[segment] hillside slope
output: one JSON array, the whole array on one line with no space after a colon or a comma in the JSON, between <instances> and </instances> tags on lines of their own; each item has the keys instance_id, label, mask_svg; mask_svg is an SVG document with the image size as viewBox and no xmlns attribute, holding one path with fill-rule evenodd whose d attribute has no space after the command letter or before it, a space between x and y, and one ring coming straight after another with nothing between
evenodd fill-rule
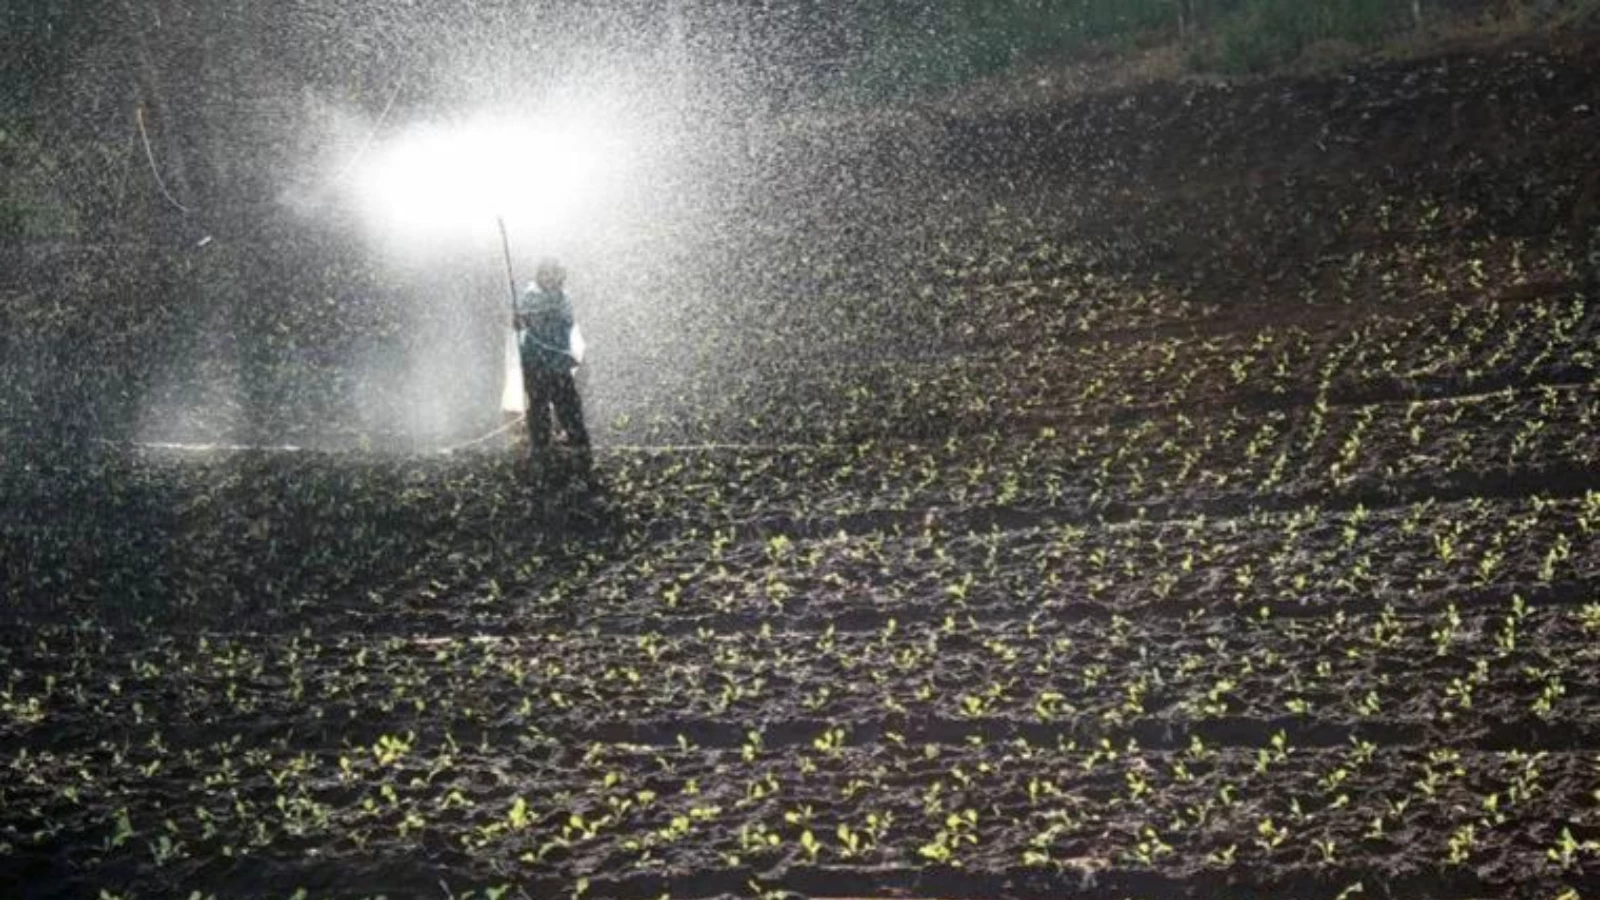
<instances>
[{"instance_id":1,"label":"hillside slope","mask_svg":"<svg viewBox=\"0 0 1600 900\"><path fill-rule=\"evenodd\" d=\"M1451 58L1237 88L1155 86L1011 116L899 124L896 131L776 144L759 193L727 198L750 228L723 246L740 301L707 311L722 357L671 416L600 424L602 492L547 495L527 490L512 447L428 456L254 452L195 455L107 445L86 456L9 455L2 470L0 673L0 890L10 896L290 896L550 896L1014 896L1581 897L1600 892L1600 606L1600 355L1594 247L1600 85L1590 57L1513 54Z\"/></svg>"}]
</instances>

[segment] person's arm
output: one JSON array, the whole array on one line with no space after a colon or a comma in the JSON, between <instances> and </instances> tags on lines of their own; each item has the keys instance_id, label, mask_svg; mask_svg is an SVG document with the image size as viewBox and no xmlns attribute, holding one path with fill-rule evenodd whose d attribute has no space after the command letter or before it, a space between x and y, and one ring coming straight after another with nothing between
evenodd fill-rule
<instances>
[{"instance_id":1,"label":"person's arm","mask_svg":"<svg viewBox=\"0 0 1600 900\"><path fill-rule=\"evenodd\" d=\"M511 325L514 330L527 330L533 326L533 320L537 312L537 298L532 296L528 292L518 295L513 307Z\"/></svg>"}]
</instances>

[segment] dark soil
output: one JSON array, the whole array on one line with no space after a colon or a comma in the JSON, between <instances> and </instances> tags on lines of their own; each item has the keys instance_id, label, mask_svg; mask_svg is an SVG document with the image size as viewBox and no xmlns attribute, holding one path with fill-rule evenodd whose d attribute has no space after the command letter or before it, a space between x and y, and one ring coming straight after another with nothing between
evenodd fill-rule
<instances>
[{"instance_id":1,"label":"dark soil","mask_svg":"<svg viewBox=\"0 0 1600 900\"><path fill-rule=\"evenodd\" d=\"M1151 86L1013 117L906 126L918 140L773 178L766 203L809 190L816 219L764 231L770 270L741 272L749 301L724 313L728 351L686 410L654 421L597 424L599 486L533 492L513 446L491 443L453 454L184 452L93 442L65 451L10 431L0 478L0 894L10 897L581 896L1306 897L1581 897L1600 893L1600 337L1596 322L1600 87L1592 53L1505 50L1236 87ZM802 283L784 261L814 245L816 266Z\"/></svg>"}]
</instances>

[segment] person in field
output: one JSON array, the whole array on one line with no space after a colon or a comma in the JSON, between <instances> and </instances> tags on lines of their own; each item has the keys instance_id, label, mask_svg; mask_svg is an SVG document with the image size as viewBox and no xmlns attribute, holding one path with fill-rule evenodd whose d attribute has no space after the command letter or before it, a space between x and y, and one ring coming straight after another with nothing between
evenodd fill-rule
<instances>
[{"instance_id":1,"label":"person in field","mask_svg":"<svg viewBox=\"0 0 1600 900\"><path fill-rule=\"evenodd\" d=\"M514 309L513 326L516 330L524 385L527 396L527 422L531 456L536 464L546 461L552 447L552 412L566 436L566 441L584 471L590 467L590 447L574 375L581 361L582 349L574 346L575 328L573 308L564 290L565 270L554 258L544 258L537 266L534 283L518 297Z\"/></svg>"}]
</instances>

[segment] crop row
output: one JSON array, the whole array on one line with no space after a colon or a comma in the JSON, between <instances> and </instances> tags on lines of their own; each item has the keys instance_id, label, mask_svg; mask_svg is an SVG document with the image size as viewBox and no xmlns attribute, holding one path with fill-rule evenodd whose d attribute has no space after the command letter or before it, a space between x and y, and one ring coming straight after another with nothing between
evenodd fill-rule
<instances>
[{"instance_id":1,"label":"crop row","mask_svg":"<svg viewBox=\"0 0 1600 900\"><path fill-rule=\"evenodd\" d=\"M1154 417L1128 427L1040 424L1030 437L954 436L922 443L876 442L802 450L711 453L661 464L647 457L623 457L616 471L617 482L644 499L687 489L693 501L659 508L664 517L724 525L771 507L795 516L824 516L865 511L989 506L1061 510L1089 521L1115 504L1152 503L1195 513L1262 506L1358 498L1369 504L1475 495L1565 493L1596 487L1591 473L1600 449L1593 423L1600 410L1600 393L1588 386L1412 404L1408 407L1317 407L1300 414Z\"/></svg>"},{"instance_id":2,"label":"crop row","mask_svg":"<svg viewBox=\"0 0 1600 900\"><path fill-rule=\"evenodd\" d=\"M1030 341L991 355L951 354L948 347L926 359L905 361L897 353L875 362L880 353L812 360L798 370L745 367L737 377L723 376L706 401L670 425L686 433L725 433L735 427L818 436L819 429L846 438L918 431L918 422L979 430L1007 420L992 413L1038 413L1095 421L1119 410L1148 412L1244 402L1292 409L1321 399L1332 403L1478 392L1508 386L1570 381L1595 372L1599 338L1591 305L1570 289L1522 300L1457 302L1423 306L1405 314L1379 313L1348 325L1333 325L1326 310L1309 312L1310 327L1264 312L1259 322L1239 321L1233 333L1111 341L1103 337L1053 349L1040 347L1037 329L1026 323Z\"/></svg>"},{"instance_id":3,"label":"crop row","mask_svg":"<svg viewBox=\"0 0 1600 900\"><path fill-rule=\"evenodd\" d=\"M1600 862L1600 760L1589 754L1380 747L1358 739L1341 748L1301 748L1280 734L1251 749L1213 747L1198 738L1184 748L1156 751L1128 743L1037 745L1022 739L952 746L893 741L859 747L844 728L822 734L810 746L772 749L755 726L730 750L517 740L500 745L386 734L367 746L307 750L288 740L246 744L226 738L200 749L163 752L158 741L138 745L112 742L70 753L11 755L0 815L0 852L21 866L68 834L81 841L68 865L97 884L138 880L202 888L227 870L263 860L356 858L387 843L441 850L460 867L508 878L750 868L775 874L794 866L1025 868L1079 874L1112 868L1237 872L1259 867L1330 870L1352 859L1393 874L1488 869L1506 878L1591 876Z\"/></svg>"},{"instance_id":4,"label":"crop row","mask_svg":"<svg viewBox=\"0 0 1600 900\"><path fill-rule=\"evenodd\" d=\"M909 517L900 533L827 534L815 539L791 538L779 529L760 540L715 527L654 546L652 553L581 571L543 590L554 597L569 597L587 613L677 616L716 613L767 614L875 610L890 615L917 605L1001 617L1133 615L1145 610L1166 616L1204 610L1374 609L1379 603L1442 608L1441 590L1466 603L1471 596L1593 582L1600 538L1600 492L1579 499L1434 503L1332 513L1309 507L1287 513L1256 513L1230 518L1135 521L1113 526L1065 525L967 534L938 510Z\"/></svg>"},{"instance_id":5,"label":"crop row","mask_svg":"<svg viewBox=\"0 0 1600 900\"><path fill-rule=\"evenodd\" d=\"M0 647L0 735L25 747L70 748L111 726L131 740L164 740L187 748L218 733L296 731L318 741L369 740L378 730L410 730L424 734L532 733L585 734L598 727L647 725L670 733L674 723L783 721L943 721L1003 731L1020 724L1075 733L1161 726L1180 735L1193 723L1282 719L1310 729L1402 725L1420 735L1433 723L1450 723L1459 740L1504 743L1507 722L1544 722L1556 740L1588 744L1596 735L1561 730L1591 721L1600 709L1600 606L1549 607L1514 596L1500 608L1444 608L1425 614L1335 612L1316 618L1276 620L1267 606L1248 615L1065 622L1047 613L1011 622L980 623L953 608L941 622L903 623L892 617L872 632L794 632L763 626L727 633L703 629L696 634L548 632L519 637L373 639L358 632L320 638L207 635L142 641L102 631L70 630Z\"/></svg>"},{"instance_id":6,"label":"crop row","mask_svg":"<svg viewBox=\"0 0 1600 900\"><path fill-rule=\"evenodd\" d=\"M477 613L500 618L494 599L505 594L594 613L700 615L873 611L880 617L950 602L962 613L1078 614L1086 602L1129 615L1142 608L1328 607L1336 602L1409 607L1439 587L1482 589L1495 596L1592 578L1600 493L1562 499L1513 501L1477 500L1320 512L1311 497L1282 509L1206 519L1207 494L1170 509L1176 520L1090 528L1108 509L1109 486L1098 496L1056 477L1040 461L1050 442L1029 445L821 448L783 453L729 451L615 457L618 501L607 515L616 537L565 550L554 538L572 536L572 523L549 532L528 520L527 500L516 496L517 473L464 463L374 464L343 475L320 461L140 462L101 473L123 491L66 493L63 503L97 508L88 522L0 523L18 566L9 574L10 614L43 605L96 618L222 612L235 619L364 608L376 613L446 594L445 586L478 594ZM1120 464L1084 477L1137 481ZM1019 536L964 537L995 526L1019 530ZM1195 472L1224 500L1220 473ZM969 504L996 503L990 525ZM92 610L83 601L111 597L117 602ZM93 580L68 577L88 567L97 571Z\"/></svg>"}]
</instances>

